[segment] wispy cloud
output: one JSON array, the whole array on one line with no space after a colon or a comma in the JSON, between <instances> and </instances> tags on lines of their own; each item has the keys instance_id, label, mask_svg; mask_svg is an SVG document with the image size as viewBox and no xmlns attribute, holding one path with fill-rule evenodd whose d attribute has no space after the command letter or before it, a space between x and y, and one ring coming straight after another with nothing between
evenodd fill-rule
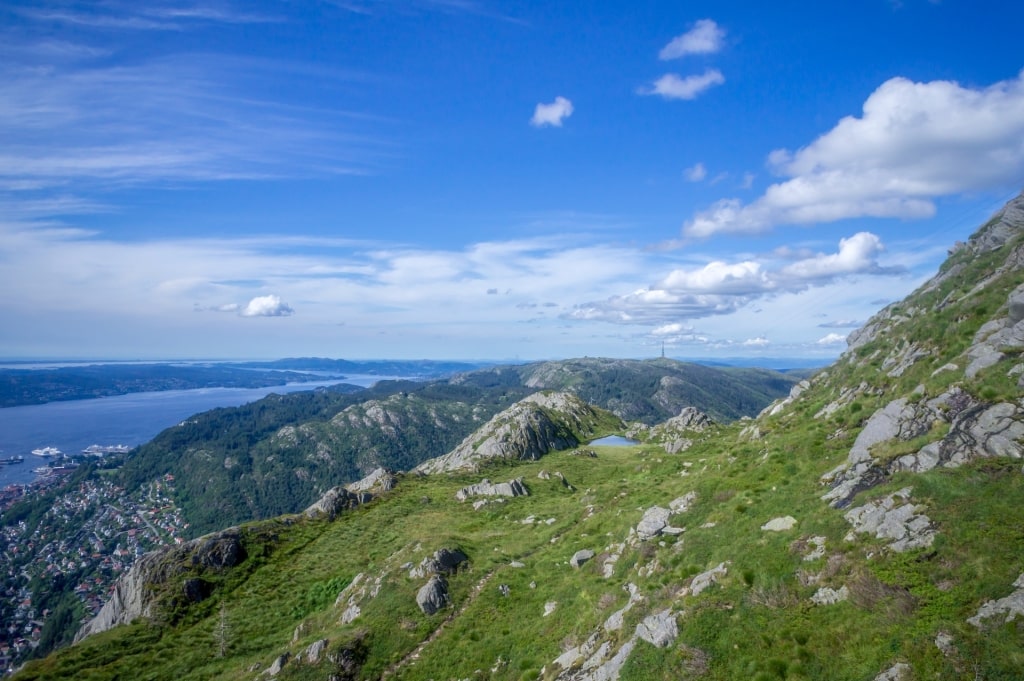
<instances>
[{"instance_id":1,"label":"wispy cloud","mask_svg":"<svg viewBox=\"0 0 1024 681\"><path fill-rule=\"evenodd\" d=\"M472 15L521 25L526 23L522 20L499 11L488 3L475 0L324 0L330 4L347 11L363 15L371 15L384 11L408 13L413 12L437 12L453 15L457 14Z\"/></svg>"},{"instance_id":2,"label":"wispy cloud","mask_svg":"<svg viewBox=\"0 0 1024 681\"><path fill-rule=\"evenodd\" d=\"M1024 173L1024 71L1018 77L983 88L966 87L950 81L914 82L904 78L892 78L872 93L864 103L861 117L845 117L831 130L797 152L780 149L769 154L768 163L775 172L789 179L771 185L759 199L745 204L739 199L723 199L685 222L684 236L707 237L717 234L748 234L765 232L780 224L808 225L860 217L927 218L935 214L934 198L956 193L1017 187Z\"/></svg>"},{"instance_id":3,"label":"wispy cloud","mask_svg":"<svg viewBox=\"0 0 1024 681\"><path fill-rule=\"evenodd\" d=\"M307 67L212 55L178 55L132 65L61 64L38 68L11 63L0 68L0 127L6 140L0 152L0 180L12 190L17 182L46 186L124 184L161 181L238 179L370 172L391 153L387 144L373 133L374 121L343 111L325 111L260 95L272 83L288 91L288 81ZM319 73L318 77L351 83L351 74Z\"/></svg>"},{"instance_id":4,"label":"wispy cloud","mask_svg":"<svg viewBox=\"0 0 1024 681\"><path fill-rule=\"evenodd\" d=\"M660 60L674 60L688 55L716 53L721 50L724 42L725 32L716 22L710 19L703 19L696 22L690 30L676 37L660 50L659 56Z\"/></svg>"},{"instance_id":5,"label":"wispy cloud","mask_svg":"<svg viewBox=\"0 0 1024 681\"><path fill-rule=\"evenodd\" d=\"M818 324L818 328L858 328L863 325L863 321L855 320L844 319L840 320L836 320Z\"/></svg>"},{"instance_id":6,"label":"wispy cloud","mask_svg":"<svg viewBox=\"0 0 1024 681\"><path fill-rule=\"evenodd\" d=\"M681 77L677 74L671 73L662 76L649 86L639 90L639 94L650 95L657 95L669 100L693 100L710 88L725 83L725 78L718 69L707 69L703 74Z\"/></svg>"},{"instance_id":7,"label":"wispy cloud","mask_svg":"<svg viewBox=\"0 0 1024 681\"><path fill-rule=\"evenodd\" d=\"M699 162L684 171L684 178L690 182L699 182L705 179L707 175L707 171L703 163Z\"/></svg>"},{"instance_id":8,"label":"wispy cloud","mask_svg":"<svg viewBox=\"0 0 1024 681\"><path fill-rule=\"evenodd\" d=\"M97 3L81 9L69 9L64 6L53 4L15 10L25 17L38 22L60 23L105 30L154 31L177 31L186 30L196 22L236 23L241 24L280 21L274 17L235 10L226 5L216 6L185 5L166 3L156 0L146 3L121 3L117 2Z\"/></svg>"}]
</instances>

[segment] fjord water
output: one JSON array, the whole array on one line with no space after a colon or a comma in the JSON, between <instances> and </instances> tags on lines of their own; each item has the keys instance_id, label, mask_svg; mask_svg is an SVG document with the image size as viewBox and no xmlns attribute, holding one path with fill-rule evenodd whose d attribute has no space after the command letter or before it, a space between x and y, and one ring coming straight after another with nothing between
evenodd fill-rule
<instances>
[{"instance_id":1,"label":"fjord water","mask_svg":"<svg viewBox=\"0 0 1024 681\"><path fill-rule=\"evenodd\" d=\"M380 380L398 378L366 375L318 382L299 383L251 389L213 388L136 393L95 399L53 402L47 404L0 408L0 459L20 454L26 460L21 464L0 466L0 487L15 483L27 483L35 479L34 468L45 464L46 460L31 454L32 449L50 446L56 447L68 455L76 455L91 444L108 445L120 444L134 446L147 442L163 430L197 413L220 407L233 407L254 401L272 393L282 394L307 390L344 382L367 387Z\"/></svg>"}]
</instances>

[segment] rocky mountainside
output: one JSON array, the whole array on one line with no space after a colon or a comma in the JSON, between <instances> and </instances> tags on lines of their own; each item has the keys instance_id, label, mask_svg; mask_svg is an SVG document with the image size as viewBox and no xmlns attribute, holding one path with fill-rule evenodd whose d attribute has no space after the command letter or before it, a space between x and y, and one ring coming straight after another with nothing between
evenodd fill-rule
<instances>
[{"instance_id":1,"label":"rocky mountainside","mask_svg":"<svg viewBox=\"0 0 1024 681\"><path fill-rule=\"evenodd\" d=\"M570 449L603 432L622 430L624 424L620 419L583 401L574 395L562 392L541 392L530 395L497 415L448 454L425 462L415 468L414 472L437 473L466 469L474 470L493 461L535 460L549 452Z\"/></svg>"},{"instance_id":2,"label":"rocky mountainside","mask_svg":"<svg viewBox=\"0 0 1024 681\"><path fill-rule=\"evenodd\" d=\"M644 442L627 447L578 446L526 460L511 457L430 475L395 475L395 485L371 501L336 513L288 516L239 527L240 561L232 567L208 568L196 545L151 561L175 567L135 581L158 595L133 623L103 631L22 670L15 678L300 679L528 679L598 681L664 679L835 679L839 680L1018 679L1024 661L1024 536L1018 515L1024 499L1022 386L1024 338L1024 201L1017 199L955 251L934 279L869 321L837 363L803 382L755 419L717 425L693 410L655 427L633 424L628 429Z\"/></svg>"}]
</instances>

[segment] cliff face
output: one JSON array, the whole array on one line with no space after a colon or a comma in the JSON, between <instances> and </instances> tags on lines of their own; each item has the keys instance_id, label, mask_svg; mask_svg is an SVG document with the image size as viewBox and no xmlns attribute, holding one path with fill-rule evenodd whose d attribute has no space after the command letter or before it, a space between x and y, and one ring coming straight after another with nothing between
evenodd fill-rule
<instances>
[{"instance_id":1,"label":"cliff face","mask_svg":"<svg viewBox=\"0 0 1024 681\"><path fill-rule=\"evenodd\" d=\"M247 558L238 528L230 528L188 542L175 547L149 553L139 558L128 572L118 580L110 597L96 616L81 628L75 638L75 642L122 624L128 624L141 617L153 617L161 607L205 600L211 594L212 586L202 575L208 572L219 572L238 565Z\"/></svg>"}]
</instances>

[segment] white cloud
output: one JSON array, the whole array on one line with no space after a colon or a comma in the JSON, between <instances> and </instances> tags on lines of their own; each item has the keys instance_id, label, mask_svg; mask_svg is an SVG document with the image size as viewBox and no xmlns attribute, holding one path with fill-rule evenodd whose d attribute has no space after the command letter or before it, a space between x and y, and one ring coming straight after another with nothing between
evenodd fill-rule
<instances>
[{"instance_id":1,"label":"white cloud","mask_svg":"<svg viewBox=\"0 0 1024 681\"><path fill-rule=\"evenodd\" d=\"M873 273L881 269L876 260L884 248L878 236L869 232L862 232L840 240L838 252L833 254L819 254L805 258L783 268L780 273L781 277L805 281L820 279L830 279L840 276L857 273Z\"/></svg>"},{"instance_id":2,"label":"white cloud","mask_svg":"<svg viewBox=\"0 0 1024 681\"><path fill-rule=\"evenodd\" d=\"M289 316L294 313L294 309L275 295L271 295L253 297L246 306L239 314L244 317L272 317Z\"/></svg>"},{"instance_id":3,"label":"white cloud","mask_svg":"<svg viewBox=\"0 0 1024 681\"><path fill-rule=\"evenodd\" d=\"M664 324L651 331L651 335L658 337L665 336L677 336L681 334L689 333L693 333L693 328L689 326L677 322L677 323Z\"/></svg>"},{"instance_id":4,"label":"white cloud","mask_svg":"<svg viewBox=\"0 0 1024 681\"><path fill-rule=\"evenodd\" d=\"M703 163L699 162L693 166L684 170L684 176L687 181L692 182L699 182L705 179L707 175L707 171Z\"/></svg>"},{"instance_id":5,"label":"white cloud","mask_svg":"<svg viewBox=\"0 0 1024 681\"><path fill-rule=\"evenodd\" d=\"M964 192L1016 187L1024 175L1024 71L1016 78L978 89L947 81L917 82L895 77L876 89L864 103L861 117L845 117L831 130L798 151L776 150L769 155L769 165L787 180L771 185L760 198L746 205L738 199L724 199L696 215L682 228L686 236L707 237L720 233L760 233L780 224L811 224L860 217L928 218L935 213L934 198Z\"/></svg>"},{"instance_id":6,"label":"white cloud","mask_svg":"<svg viewBox=\"0 0 1024 681\"><path fill-rule=\"evenodd\" d=\"M841 345L846 343L847 336L839 333L830 333L816 341L816 345L827 346Z\"/></svg>"},{"instance_id":7,"label":"white cloud","mask_svg":"<svg viewBox=\"0 0 1024 681\"><path fill-rule=\"evenodd\" d=\"M788 250L765 257L776 259L766 264L749 259L731 263L716 260L696 268L677 268L651 286L605 300L576 306L566 317L579 320L597 320L623 324L656 324L667 330L684 319L693 319L732 314L755 300L800 292L812 287L824 286L855 275L894 276L905 274L902 268L882 266L877 260L883 249L880 239L874 234L863 232L841 240L836 253L811 253L793 261Z\"/></svg>"},{"instance_id":8,"label":"white cloud","mask_svg":"<svg viewBox=\"0 0 1024 681\"><path fill-rule=\"evenodd\" d=\"M564 120L573 114L573 106L570 100L561 96L557 96L551 104L538 103L530 122L534 127L542 127L547 125L557 127L561 127Z\"/></svg>"},{"instance_id":9,"label":"white cloud","mask_svg":"<svg viewBox=\"0 0 1024 681\"><path fill-rule=\"evenodd\" d=\"M696 22L689 31L676 37L665 46L659 53L659 59L664 60L671 60L694 54L708 54L718 52L722 48L725 32L716 22L710 19L703 19Z\"/></svg>"},{"instance_id":10,"label":"white cloud","mask_svg":"<svg viewBox=\"0 0 1024 681\"><path fill-rule=\"evenodd\" d=\"M701 75L691 75L683 78L673 73L666 74L657 80L649 87L640 89L640 94L649 95L659 95L666 99L692 100L711 87L724 83L725 79L721 72L716 69L708 69Z\"/></svg>"},{"instance_id":11,"label":"white cloud","mask_svg":"<svg viewBox=\"0 0 1024 681\"><path fill-rule=\"evenodd\" d=\"M678 269L673 271L656 286L665 290L682 291L693 293L710 293L728 295L744 295L764 291L774 287L768 275L757 262L746 261L730 264L720 261L712 261L702 268L695 270Z\"/></svg>"},{"instance_id":12,"label":"white cloud","mask_svg":"<svg viewBox=\"0 0 1024 681\"><path fill-rule=\"evenodd\" d=\"M741 345L748 347L764 347L770 344L770 341L766 338L762 336L757 337L749 339L743 341Z\"/></svg>"}]
</instances>

